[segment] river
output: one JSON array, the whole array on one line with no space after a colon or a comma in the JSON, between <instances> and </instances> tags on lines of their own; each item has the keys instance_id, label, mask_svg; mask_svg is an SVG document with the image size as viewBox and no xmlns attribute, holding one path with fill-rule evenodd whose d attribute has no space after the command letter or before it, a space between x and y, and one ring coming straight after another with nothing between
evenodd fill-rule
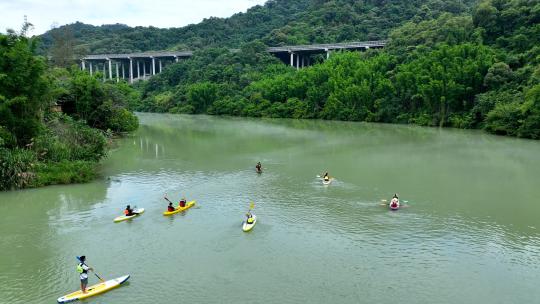
<instances>
[{"instance_id":1,"label":"river","mask_svg":"<svg viewBox=\"0 0 540 304\"><path fill-rule=\"evenodd\" d=\"M132 275L127 284L111 292L89 299L85 303L397 303L532 303L540 300L540 205L537 201L540 177L540 142L493 136L480 132L365 123L233 118L155 114L139 114L141 125L136 133L118 141L101 166L102 178L91 183L0 193L0 303L55 303L57 298L79 287L75 256L86 254L88 263L101 277L112 278L127 274ZM164 194L176 200L182 196L197 201L197 206L182 214L164 218ZM113 223L112 219L121 213L127 203L146 208L144 215L127 222ZM251 200L259 221L251 232L242 233L241 224ZM407 207L394 212L381 205L381 199L389 199L397 191ZM325 187L314 177L327 169L336 180ZM257 161L262 161L264 173L258 176L253 169ZM98 280L90 273L90 284Z\"/></svg>"}]
</instances>

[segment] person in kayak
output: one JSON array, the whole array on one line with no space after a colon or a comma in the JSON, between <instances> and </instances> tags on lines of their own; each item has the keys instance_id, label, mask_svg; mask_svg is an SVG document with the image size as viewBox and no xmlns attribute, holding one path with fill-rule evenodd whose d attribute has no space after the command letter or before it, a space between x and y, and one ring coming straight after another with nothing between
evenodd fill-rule
<instances>
[{"instance_id":1,"label":"person in kayak","mask_svg":"<svg viewBox=\"0 0 540 304\"><path fill-rule=\"evenodd\" d=\"M80 263L77 266L77 272L80 274L81 288L82 293L86 293L86 289L88 281L88 271L93 271L93 268L89 267L85 264L85 257L84 255L79 258Z\"/></svg>"},{"instance_id":2,"label":"person in kayak","mask_svg":"<svg viewBox=\"0 0 540 304\"><path fill-rule=\"evenodd\" d=\"M393 209L394 208L398 207L399 203L399 199L397 194L398 193L394 194L391 200L390 205Z\"/></svg>"},{"instance_id":3,"label":"person in kayak","mask_svg":"<svg viewBox=\"0 0 540 304\"><path fill-rule=\"evenodd\" d=\"M324 181L329 181L330 179L328 172L326 172L323 177Z\"/></svg>"},{"instance_id":4,"label":"person in kayak","mask_svg":"<svg viewBox=\"0 0 540 304\"><path fill-rule=\"evenodd\" d=\"M132 216L138 214L133 212L135 211L129 206L131 205L127 205L126 209L124 210L124 214L127 216Z\"/></svg>"},{"instance_id":5,"label":"person in kayak","mask_svg":"<svg viewBox=\"0 0 540 304\"><path fill-rule=\"evenodd\" d=\"M252 211L248 211L246 214L247 219L246 220L247 223L249 224L253 224L254 220L253 216L251 212Z\"/></svg>"},{"instance_id":6,"label":"person in kayak","mask_svg":"<svg viewBox=\"0 0 540 304\"><path fill-rule=\"evenodd\" d=\"M256 166L256 170L258 173L262 173L262 166L260 162L258 162Z\"/></svg>"},{"instance_id":7,"label":"person in kayak","mask_svg":"<svg viewBox=\"0 0 540 304\"><path fill-rule=\"evenodd\" d=\"M187 199L183 198L179 201L179 207L180 207L182 208L186 206L186 200Z\"/></svg>"},{"instance_id":8,"label":"person in kayak","mask_svg":"<svg viewBox=\"0 0 540 304\"><path fill-rule=\"evenodd\" d=\"M175 211L175 209L172 203L173 202L170 202L167 208L168 213L169 212L171 212Z\"/></svg>"}]
</instances>

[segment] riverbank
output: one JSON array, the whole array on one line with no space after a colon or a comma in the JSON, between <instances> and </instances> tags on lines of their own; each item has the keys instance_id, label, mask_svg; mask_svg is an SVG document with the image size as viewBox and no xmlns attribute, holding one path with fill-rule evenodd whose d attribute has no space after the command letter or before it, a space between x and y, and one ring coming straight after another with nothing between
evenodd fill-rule
<instances>
[{"instance_id":1,"label":"riverbank","mask_svg":"<svg viewBox=\"0 0 540 304\"><path fill-rule=\"evenodd\" d=\"M9 149L0 147L0 169L2 180L0 184L0 190L8 190L40 187L49 185L79 183L88 182L96 177L99 162L106 154L107 145L110 145L112 133L103 132L89 127L84 123L73 120L69 116L57 113L50 113L44 122L42 134L32 139L26 147Z\"/></svg>"},{"instance_id":2,"label":"riverbank","mask_svg":"<svg viewBox=\"0 0 540 304\"><path fill-rule=\"evenodd\" d=\"M64 68L50 66L45 58L35 55L36 41L26 37L25 32L28 27L27 23L20 33L10 32L5 35L0 33L0 74L2 78L0 85L0 190L9 190L44 186L48 185L87 182L96 177L96 170L98 163L106 154L107 145L114 133L129 132L138 129L138 118L126 108L132 103L136 103L139 97L136 91L124 82L120 83L111 82L103 83L99 74L93 76L81 71L75 66Z\"/></svg>"}]
</instances>

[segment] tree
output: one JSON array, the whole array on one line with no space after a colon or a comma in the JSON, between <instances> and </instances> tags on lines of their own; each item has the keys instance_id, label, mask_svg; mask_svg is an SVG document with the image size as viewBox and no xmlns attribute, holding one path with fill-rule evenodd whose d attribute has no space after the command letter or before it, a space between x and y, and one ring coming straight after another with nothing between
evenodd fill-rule
<instances>
[{"instance_id":1,"label":"tree","mask_svg":"<svg viewBox=\"0 0 540 304\"><path fill-rule=\"evenodd\" d=\"M62 27L51 30L51 34L53 42L50 51L50 57L52 62L55 66L67 68L68 67L75 63L76 58L74 48L76 42L71 27L64 26Z\"/></svg>"}]
</instances>

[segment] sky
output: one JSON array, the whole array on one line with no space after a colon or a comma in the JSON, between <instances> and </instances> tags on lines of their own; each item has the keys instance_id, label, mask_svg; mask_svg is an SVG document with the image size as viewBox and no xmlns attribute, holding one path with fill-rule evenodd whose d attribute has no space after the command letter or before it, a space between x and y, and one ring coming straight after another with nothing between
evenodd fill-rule
<instances>
[{"instance_id":1,"label":"sky","mask_svg":"<svg viewBox=\"0 0 540 304\"><path fill-rule=\"evenodd\" d=\"M39 35L56 26L72 23L79 21L89 24L96 25L121 23L131 26L152 26L164 28L173 27L180 27L190 24L197 23L208 17L228 17L239 12L244 12L250 7L267 2L265 0L142 0L8 0L0 0L0 32L6 33L7 27L18 31L23 23L26 14L28 21L35 26L29 35Z\"/></svg>"}]
</instances>

